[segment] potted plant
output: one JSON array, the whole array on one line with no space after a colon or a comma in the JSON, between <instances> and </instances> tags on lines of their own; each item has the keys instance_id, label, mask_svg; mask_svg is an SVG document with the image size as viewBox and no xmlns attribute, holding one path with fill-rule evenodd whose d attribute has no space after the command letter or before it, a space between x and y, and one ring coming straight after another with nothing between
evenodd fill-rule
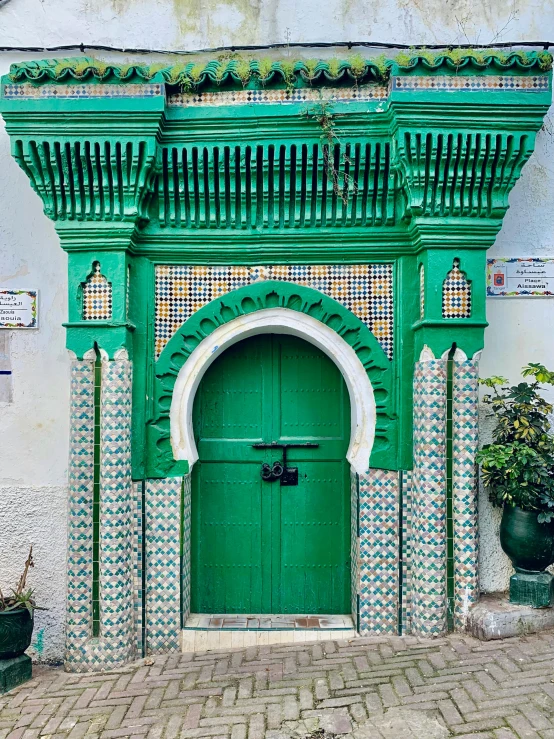
<instances>
[{"instance_id":1,"label":"potted plant","mask_svg":"<svg viewBox=\"0 0 554 739\"><path fill-rule=\"evenodd\" d=\"M550 605L552 598L552 576L544 570L554 562L554 437L550 431L551 426L548 417L554 408L540 393L540 384L554 385L554 374L538 363L529 363L522 371L523 377L531 377L531 381L508 386L504 377L491 377L479 381L493 392L484 396L484 402L489 405L496 419L492 443L486 445L477 453L477 460L481 465L483 483L494 506L503 508L500 535L501 546L512 562L516 573L510 580L510 602L541 607Z\"/></svg>"},{"instance_id":2,"label":"potted plant","mask_svg":"<svg viewBox=\"0 0 554 739\"><path fill-rule=\"evenodd\" d=\"M0 588L0 660L12 659L21 656L29 646L31 642L34 620L34 610L38 608L35 603L32 589L27 589L26 584L27 576L30 568L34 567L31 547L23 571L16 588L11 590L11 595L4 595Z\"/></svg>"}]
</instances>

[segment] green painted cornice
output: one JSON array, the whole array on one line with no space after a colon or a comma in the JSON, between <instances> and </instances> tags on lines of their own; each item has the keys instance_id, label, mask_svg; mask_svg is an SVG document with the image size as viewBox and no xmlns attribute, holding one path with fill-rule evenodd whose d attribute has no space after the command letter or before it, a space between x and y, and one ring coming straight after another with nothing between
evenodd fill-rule
<instances>
[{"instance_id":1,"label":"green painted cornice","mask_svg":"<svg viewBox=\"0 0 554 739\"><path fill-rule=\"evenodd\" d=\"M29 82L38 83L109 82L113 83L160 82L195 89L217 86L258 88L270 85L323 85L387 80L390 75L439 72L449 74L456 73L473 74L481 72L503 73L507 71L518 73L542 72L552 67L552 55L546 51L506 51L495 49L474 50L453 48L448 50L432 51L424 49L403 52L388 60L384 55L372 59L365 59L358 54L346 59L304 59L298 60L261 58L251 59L239 55L207 61L194 60L166 65L159 63L148 65L134 64L116 64L85 57L45 60L16 63L11 66L9 78L13 82Z\"/></svg>"},{"instance_id":2,"label":"green painted cornice","mask_svg":"<svg viewBox=\"0 0 554 739\"><path fill-rule=\"evenodd\" d=\"M116 66L84 59L23 63L4 78L0 103L15 157L44 203L45 212L55 223L66 251L111 250L170 258L210 243L226 259L229 235L239 236L250 259L259 251L281 248L293 258L295 248L286 246L289 233L308 256L315 242L340 244L355 260L366 245L366 254L379 246L388 254L416 253L440 243L442 248L485 249L492 243L508 206L508 196L534 147L535 136L551 101L551 55L534 52L478 52L454 50L430 56L425 50L376 63L353 58L344 62L318 62L272 63L267 83L287 71L289 82L336 84L321 94L307 88L291 97L291 88L276 95L230 91L244 60L237 59L208 63L201 69L182 64L181 73L195 77L199 86L218 80L217 91L187 96L174 85L177 67ZM249 83L267 67L251 61ZM376 73L386 71L388 85Z\"/></svg>"}]
</instances>

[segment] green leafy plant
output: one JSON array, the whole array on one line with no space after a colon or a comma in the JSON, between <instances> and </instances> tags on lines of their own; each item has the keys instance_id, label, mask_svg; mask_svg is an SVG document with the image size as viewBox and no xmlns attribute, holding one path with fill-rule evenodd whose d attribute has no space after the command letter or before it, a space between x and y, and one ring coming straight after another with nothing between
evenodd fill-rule
<instances>
[{"instance_id":1,"label":"green leafy plant","mask_svg":"<svg viewBox=\"0 0 554 739\"><path fill-rule=\"evenodd\" d=\"M554 408L539 392L541 384L554 385L554 373L537 363L530 363L522 369L522 376L532 378L532 382L524 382L508 387L506 378L495 376L479 381L483 385L492 390L492 394L485 395L484 402L489 405L496 418L496 425L493 431L493 443L485 445L477 454L477 460L481 465L483 483L488 490L491 502L498 507L505 505L517 506L525 510L537 512L539 522L549 522L554 519L554 437L550 432L551 426L548 416Z\"/></svg>"},{"instance_id":2,"label":"green leafy plant","mask_svg":"<svg viewBox=\"0 0 554 739\"><path fill-rule=\"evenodd\" d=\"M11 589L11 595L4 595L0 588L0 612L5 612L14 611L20 609L27 609L32 617L34 610L47 610L37 606L34 599L34 590L26 587L26 582L28 574L30 568L34 567L34 562L32 554L32 545L24 565L24 569L22 574L15 589Z\"/></svg>"}]
</instances>

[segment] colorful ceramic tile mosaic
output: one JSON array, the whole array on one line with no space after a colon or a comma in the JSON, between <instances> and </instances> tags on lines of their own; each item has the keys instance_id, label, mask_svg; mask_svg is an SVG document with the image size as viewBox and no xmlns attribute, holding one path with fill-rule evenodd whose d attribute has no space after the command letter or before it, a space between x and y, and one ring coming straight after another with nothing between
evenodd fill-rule
<instances>
[{"instance_id":1,"label":"colorful ceramic tile mosaic","mask_svg":"<svg viewBox=\"0 0 554 739\"><path fill-rule=\"evenodd\" d=\"M402 544L401 548L402 570L402 610L401 614L402 626L402 635L406 635L411 633L411 619L412 577L411 573L412 555L412 471L403 471L401 480L402 486Z\"/></svg>"},{"instance_id":2,"label":"colorful ceramic tile mosaic","mask_svg":"<svg viewBox=\"0 0 554 739\"><path fill-rule=\"evenodd\" d=\"M182 591L181 595L182 603L182 619L183 624L190 614L191 567L191 528L192 524L191 517L191 474L187 474L183 479L183 500L182 504L183 534L182 563L181 562L182 582L181 587Z\"/></svg>"},{"instance_id":3,"label":"colorful ceramic tile mosaic","mask_svg":"<svg viewBox=\"0 0 554 739\"><path fill-rule=\"evenodd\" d=\"M445 464L446 444L446 359L416 362L414 377L414 459L412 505L412 592L411 621L413 634L426 636L443 634L446 628L446 472Z\"/></svg>"},{"instance_id":4,"label":"colorful ceramic tile mosaic","mask_svg":"<svg viewBox=\"0 0 554 739\"><path fill-rule=\"evenodd\" d=\"M478 581L478 539L477 516L477 493L475 455L478 447L478 363L472 360L454 362L453 385L453 483L452 487L453 507L454 563L454 609L455 627L465 628L468 609L479 598Z\"/></svg>"},{"instance_id":5,"label":"colorful ceramic tile mosaic","mask_svg":"<svg viewBox=\"0 0 554 739\"><path fill-rule=\"evenodd\" d=\"M134 600L133 587L133 490L130 465L131 409L131 364L128 360L103 361L100 418L100 491L102 511L100 522L100 593L101 637L92 639L92 529L94 434L94 365L92 361L75 363L72 369L72 423L70 476L75 482L71 483L70 498L69 549L68 572L67 669L81 672L109 669L134 659L136 643L133 619Z\"/></svg>"},{"instance_id":6,"label":"colorful ceramic tile mosaic","mask_svg":"<svg viewBox=\"0 0 554 739\"><path fill-rule=\"evenodd\" d=\"M360 625L360 632L377 634L397 633L398 620L399 510L399 474L395 471L371 469L359 477L359 517Z\"/></svg>"},{"instance_id":7,"label":"colorful ceramic tile mosaic","mask_svg":"<svg viewBox=\"0 0 554 739\"><path fill-rule=\"evenodd\" d=\"M146 654L156 654L180 651L179 639L181 624L180 542L181 538L181 498L183 481L181 477L147 480L145 494L146 521L145 530L146 588L145 594L146 604Z\"/></svg>"},{"instance_id":8,"label":"colorful ceramic tile mosaic","mask_svg":"<svg viewBox=\"0 0 554 739\"><path fill-rule=\"evenodd\" d=\"M134 493L131 475L131 411L132 365L128 359L102 362L101 424L100 431L100 490L102 514L100 518L100 587L101 635L94 655L98 668L110 668L134 659L135 647L133 616L134 601L133 596L132 540L133 536L133 503Z\"/></svg>"},{"instance_id":9,"label":"colorful ceramic tile mosaic","mask_svg":"<svg viewBox=\"0 0 554 739\"><path fill-rule=\"evenodd\" d=\"M512 75L454 76L439 75L433 76L409 76L393 77L392 84L392 90L434 90L457 91L461 90L470 91L490 90L511 91L541 91L549 89L549 78L547 74L528 77Z\"/></svg>"},{"instance_id":10,"label":"colorful ceramic tile mosaic","mask_svg":"<svg viewBox=\"0 0 554 739\"><path fill-rule=\"evenodd\" d=\"M82 287L83 301L83 320L109 320L112 316L112 286L101 272L100 262L95 262L93 266L93 271Z\"/></svg>"},{"instance_id":11,"label":"colorful ceramic tile mosaic","mask_svg":"<svg viewBox=\"0 0 554 739\"><path fill-rule=\"evenodd\" d=\"M290 90L284 89L245 90L214 92L176 93L168 96L168 105L174 107L207 106L219 106L268 103L297 103L326 100L333 102L342 102L380 100L388 97L388 87L384 85L365 85L357 87L337 88L324 88L316 89L302 88Z\"/></svg>"},{"instance_id":12,"label":"colorful ceramic tile mosaic","mask_svg":"<svg viewBox=\"0 0 554 739\"><path fill-rule=\"evenodd\" d=\"M133 554L133 579L134 601L134 622L136 638L136 651L137 657L144 656L144 628L143 619L144 597L144 580L143 547L144 542L143 531L143 506L144 484L143 480L134 484L134 509L133 507L134 521Z\"/></svg>"},{"instance_id":13,"label":"colorful ceramic tile mosaic","mask_svg":"<svg viewBox=\"0 0 554 739\"><path fill-rule=\"evenodd\" d=\"M392 264L360 264L355 265L274 265L254 267L238 266L175 266L165 265L156 267L156 293L155 354L157 358L177 329L196 311L211 301L233 290L262 279L286 281L305 285L321 291L345 306L363 321L376 337L389 359L393 356L393 277Z\"/></svg>"},{"instance_id":14,"label":"colorful ceramic tile mosaic","mask_svg":"<svg viewBox=\"0 0 554 739\"><path fill-rule=\"evenodd\" d=\"M92 634L92 535L94 440L94 361L76 361L71 363L70 406L70 438L68 537L67 574L66 670L79 671L87 669L86 645Z\"/></svg>"},{"instance_id":15,"label":"colorful ceramic tile mosaic","mask_svg":"<svg viewBox=\"0 0 554 739\"><path fill-rule=\"evenodd\" d=\"M165 95L164 84L130 84L126 85L114 84L52 84L36 85L28 83L21 84L6 84L3 89L3 96L8 99L22 98L43 99L47 98L76 99L121 98L154 97L153 96Z\"/></svg>"},{"instance_id":16,"label":"colorful ceramic tile mosaic","mask_svg":"<svg viewBox=\"0 0 554 739\"><path fill-rule=\"evenodd\" d=\"M358 545L359 541L358 534L358 519L359 515L358 508L358 475L351 468L350 477L351 509L350 526L351 547L350 548L351 572L351 614L356 628L357 628L358 614L359 576L358 561Z\"/></svg>"},{"instance_id":17,"label":"colorful ceramic tile mosaic","mask_svg":"<svg viewBox=\"0 0 554 739\"><path fill-rule=\"evenodd\" d=\"M442 294L442 314L443 318L467 318L471 317L471 284L466 278L465 273L459 269L459 260L454 258L453 268L449 271L447 276L443 283Z\"/></svg>"}]
</instances>

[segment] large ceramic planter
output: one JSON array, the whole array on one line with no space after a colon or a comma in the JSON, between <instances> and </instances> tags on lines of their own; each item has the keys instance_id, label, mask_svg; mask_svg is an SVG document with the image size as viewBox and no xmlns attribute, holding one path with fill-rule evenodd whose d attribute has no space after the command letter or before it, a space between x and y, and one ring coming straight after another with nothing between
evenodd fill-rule
<instances>
[{"instance_id":1,"label":"large ceramic planter","mask_svg":"<svg viewBox=\"0 0 554 739\"><path fill-rule=\"evenodd\" d=\"M504 506L500 529L500 540L502 548L511 560L516 571L524 571L536 573L544 571L548 566L554 562L554 523L547 524L537 522L537 512L527 511L515 506Z\"/></svg>"},{"instance_id":2,"label":"large ceramic planter","mask_svg":"<svg viewBox=\"0 0 554 739\"><path fill-rule=\"evenodd\" d=\"M0 659L10 659L22 655L29 646L31 642L34 620L27 609L24 608L11 611L0 611Z\"/></svg>"}]
</instances>

